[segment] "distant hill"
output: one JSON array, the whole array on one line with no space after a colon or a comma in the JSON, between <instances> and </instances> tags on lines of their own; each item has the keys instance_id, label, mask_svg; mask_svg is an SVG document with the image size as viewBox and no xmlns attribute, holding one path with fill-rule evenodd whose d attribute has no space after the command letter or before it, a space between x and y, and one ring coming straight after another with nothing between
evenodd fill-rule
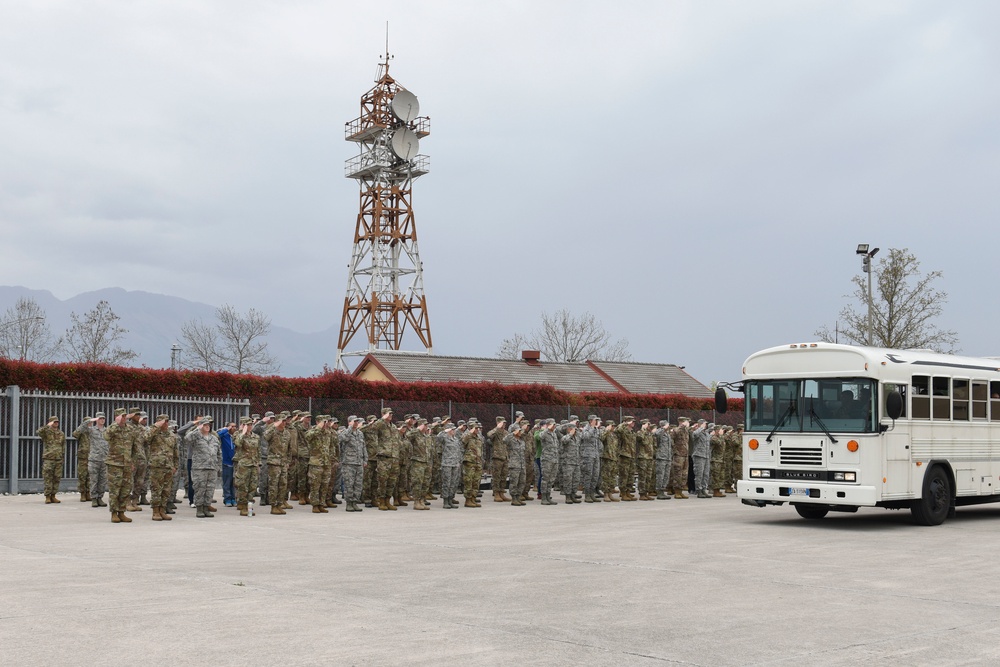
<instances>
[{"instance_id":1,"label":"distant hill","mask_svg":"<svg viewBox=\"0 0 1000 667\"><path fill-rule=\"evenodd\" d=\"M13 306L20 297L33 298L45 312L47 321L54 336L61 336L69 326L71 312L82 314L90 310L102 299L108 301L112 309L121 319L119 324L130 332L124 338L124 346L134 350L139 356L134 365L155 368L170 368L170 348L175 342L183 346L180 329L183 322L199 317L207 323L215 322L215 306L166 295L112 288L83 293L64 301L45 290L36 290L18 286L0 286L0 315ZM272 325L271 333L268 337L269 350L281 363L279 375L290 377L307 377L321 373L324 363L332 367L335 360L338 329L333 327L325 331L307 334Z\"/></svg>"}]
</instances>

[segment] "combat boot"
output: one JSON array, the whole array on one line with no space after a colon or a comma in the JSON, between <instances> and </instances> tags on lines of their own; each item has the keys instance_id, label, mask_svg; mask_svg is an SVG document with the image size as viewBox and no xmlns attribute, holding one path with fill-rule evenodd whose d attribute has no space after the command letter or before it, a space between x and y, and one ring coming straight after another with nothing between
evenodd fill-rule
<instances>
[{"instance_id":1,"label":"combat boot","mask_svg":"<svg viewBox=\"0 0 1000 667\"><path fill-rule=\"evenodd\" d=\"M129 523L133 521L130 517L126 516L125 512L119 511L118 513L120 521L125 523Z\"/></svg>"},{"instance_id":2,"label":"combat boot","mask_svg":"<svg viewBox=\"0 0 1000 667\"><path fill-rule=\"evenodd\" d=\"M473 508L478 506L475 501L473 497L467 497L465 501L465 507L473 507Z\"/></svg>"},{"instance_id":3,"label":"combat boot","mask_svg":"<svg viewBox=\"0 0 1000 667\"><path fill-rule=\"evenodd\" d=\"M167 514L172 514L176 513L176 505L173 503L168 503L165 507L164 513Z\"/></svg>"},{"instance_id":4,"label":"combat boot","mask_svg":"<svg viewBox=\"0 0 1000 667\"><path fill-rule=\"evenodd\" d=\"M282 508L276 505L271 505L270 514L277 515L285 515L286 513Z\"/></svg>"},{"instance_id":5,"label":"combat boot","mask_svg":"<svg viewBox=\"0 0 1000 667\"><path fill-rule=\"evenodd\" d=\"M111 519L112 523L120 523L121 520L118 512L111 512Z\"/></svg>"},{"instance_id":6,"label":"combat boot","mask_svg":"<svg viewBox=\"0 0 1000 667\"><path fill-rule=\"evenodd\" d=\"M399 507L408 506L408 503L400 497L394 495L392 498L392 503L394 507Z\"/></svg>"},{"instance_id":7,"label":"combat boot","mask_svg":"<svg viewBox=\"0 0 1000 667\"><path fill-rule=\"evenodd\" d=\"M51 494L51 502L57 504L61 503L61 501L57 499L55 494Z\"/></svg>"},{"instance_id":8,"label":"combat boot","mask_svg":"<svg viewBox=\"0 0 1000 667\"><path fill-rule=\"evenodd\" d=\"M312 508L312 513L322 513L322 511L319 505L313 505Z\"/></svg>"},{"instance_id":9,"label":"combat boot","mask_svg":"<svg viewBox=\"0 0 1000 667\"><path fill-rule=\"evenodd\" d=\"M163 521L171 521L172 517L168 515L168 512L167 512L165 507L161 505L160 510L160 515Z\"/></svg>"},{"instance_id":10,"label":"combat boot","mask_svg":"<svg viewBox=\"0 0 1000 667\"><path fill-rule=\"evenodd\" d=\"M300 497L298 493L294 493L290 494L290 500L294 501L299 500L300 500ZM304 503L299 503L302 504L306 504Z\"/></svg>"},{"instance_id":11,"label":"combat boot","mask_svg":"<svg viewBox=\"0 0 1000 667\"><path fill-rule=\"evenodd\" d=\"M51 494L45 494L45 504L50 504L53 502L51 496Z\"/></svg>"},{"instance_id":12,"label":"combat boot","mask_svg":"<svg viewBox=\"0 0 1000 667\"><path fill-rule=\"evenodd\" d=\"M614 502L614 500L612 496L612 494L608 493L609 494L604 494L603 498L603 502Z\"/></svg>"},{"instance_id":13,"label":"combat boot","mask_svg":"<svg viewBox=\"0 0 1000 667\"><path fill-rule=\"evenodd\" d=\"M725 498L725 493L720 489L715 489L713 492L712 497L715 498Z\"/></svg>"},{"instance_id":14,"label":"combat boot","mask_svg":"<svg viewBox=\"0 0 1000 667\"><path fill-rule=\"evenodd\" d=\"M673 497L676 499L687 499L690 497L686 494L684 489L676 489Z\"/></svg>"},{"instance_id":15,"label":"combat boot","mask_svg":"<svg viewBox=\"0 0 1000 667\"><path fill-rule=\"evenodd\" d=\"M703 490L700 490L697 494L697 498L710 498L712 497Z\"/></svg>"},{"instance_id":16,"label":"combat boot","mask_svg":"<svg viewBox=\"0 0 1000 667\"><path fill-rule=\"evenodd\" d=\"M103 500L103 495L100 497L98 497L97 502L99 507L107 507L107 502L106 504Z\"/></svg>"},{"instance_id":17,"label":"combat boot","mask_svg":"<svg viewBox=\"0 0 1000 667\"><path fill-rule=\"evenodd\" d=\"M501 497L501 500L505 502L512 501L512 497L508 496L502 487L499 492Z\"/></svg>"},{"instance_id":18,"label":"combat boot","mask_svg":"<svg viewBox=\"0 0 1000 667\"><path fill-rule=\"evenodd\" d=\"M152 507L152 521L162 521L163 519L160 513L159 507Z\"/></svg>"},{"instance_id":19,"label":"combat boot","mask_svg":"<svg viewBox=\"0 0 1000 667\"><path fill-rule=\"evenodd\" d=\"M523 493L521 499L523 501L534 501L535 497L529 494L531 493L528 492Z\"/></svg>"},{"instance_id":20,"label":"combat boot","mask_svg":"<svg viewBox=\"0 0 1000 667\"><path fill-rule=\"evenodd\" d=\"M392 497L385 498L385 502L387 510L392 511L397 511L399 507L393 503Z\"/></svg>"},{"instance_id":21,"label":"combat boot","mask_svg":"<svg viewBox=\"0 0 1000 667\"><path fill-rule=\"evenodd\" d=\"M668 496L664 493L663 489L657 493L656 498L658 500L664 500L668 499Z\"/></svg>"},{"instance_id":22,"label":"combat boot","mask_svg":"<svg viewBox=\"0 0 1000 667\"><path fill-rule=\"evenodd\" d=\"M404 492L400 495L400 500L404 502L413 502L415 499L411 496L409 492Z\"/></svg>"},{"instance_id":23,"label":"combat boot","mask_svg":"<svg viewBox=\"0 0 1000 667\"><path fill-rule=\"evenodd\" d=\"M503 502L502 497L498 491L494 490L493 493L493 501L496 502Z\"/></svg>"},{"instance_id":24,"label":"combat boot","mask_svg":"<svg viewBox=\"0 0 1000 667\"><path fill-rule=\"evenodd\" d=\"M293 495L291 499L294 500L298 500L298 505L305 505L309 504L309 500L307 495L304 494L300 496Z\"/></svg>"},{"instance_id":25,"label":"combat boot","mask_svg":"<svg viewBox=\"0 0 1000 667\"><path fill-rule=\"evenodd\" d=\"M586 494L584 500L584 502L589 503L593 503L595 502L594 497L590 494Z\"/></svg>"},{"instance_id":26,"label":"combat boot","mask_svg":"<svg viewBox=\"0 0 1000 667\"><path fill-rule=\"evenodd\" d=\"M433 493L428 492L425 497L425 501L432 501L437 499L437 495L436 497Z\"/></svg>"},{"instance_id":27,"label":"combat boot","mask_svg":"<svg viewBox=\"0 0 1000 667\"><path fill-rule=\"evenodd\" d=\"M79 501L82 502L86 502L90 499L86 496L89 495L85 492L80 492L80 497Z\"/></svg>"},{"instance_id":28,"label":"combat boot","mask_svg":"<svg viewBox=\"0 0 1000 667\"><path fill-rule=\"evenodd\" d=\"M92 500L92 507L100 507L99 501L97 499L93 499L95 500Z\"/></svg>"},{"instance_id":29,"label":"combat boot","mask_svg":"<svg viewBox=\"0 0 1000 667\"><path fill-rule=\"evenodd\" d=\"M729 486L725 491L725 493L729 494L733 494L737 493L736 489L732 486Z\"/></svg>"},{"instance_id":30,"label":"combat boot","mask_svg":"<svg viewBox=\"0 0 1000 667\"><path fill-rule=\"evenodd\" d=\"M364 506L367 508L373 508L377 506L376 502L372 500L366 500L368 501L364 501Z\"/></svg>"},{"instance_id":31,"label":"combat boot","mask_svg":"<svg viewBox=\"0 0 1000 667\"><path fill-rule=\"evenodd\" d=\"M129 500L124 511L128 512L132 512L143 511L141 507L139 507L133 503Z\"/></svg>"},{"instance_id":32,"label":"combat boot","mask_svg":"<svg viewBox=\"0 0 1000 667\"><path fill-rule=\"evenodd\" d=\"M248 511L248 503L238 503L238 508L241 516L249 516Z\"/></svg>"},{"instance_id":33,"label":"combat boot","mask_svg":"<svg viewBox=\"0 0 1000 667\"><path fill-rule=\"evenodd\" d=\"M340 505L342 503L337 498L335 492L327 502L327 507L335 507Z\"/></svg>"},{"instance_id":34,"label":"combat boot","mask_svg":"<svg viewBox=\"0 0 1000 667\"><path fill-rule=\"evenodd\" d=\"M147 498L147 497L146 493L142 493L139 500L138 505L148 505L150 504Z\"/></svg>"},{"instance_id":35,"label":"combat boot","mask_svg":"<svg viewBox=\"0 0 1000 667\"><path fill-rule=\"evenodd\" d=\"M210 504L206 507L206 511L210 512L214 512L213 513L218 511L217 508Z\"/></svg>"},{"instance_id":36,"label":"combat boot","mask_svg":"<svg viewBox=\"0 0 1000 667\"><path fill-rule=\"evenodd\" d=\"M207 506L209 507L205 507L205 518L215 518L215 516L212 512L210 508L212 506Z\"/></svg>"},{"instance_id":37,"label":"combat boot","mask_svg":"<svg viewBox=\"0 0 1000 667\"><path fill-rule=\"evenodd\" d=\"M383 511L388 510L386 500L381 497L375 499L377 506L378 510Z\"/></svg>"}]
</instances>

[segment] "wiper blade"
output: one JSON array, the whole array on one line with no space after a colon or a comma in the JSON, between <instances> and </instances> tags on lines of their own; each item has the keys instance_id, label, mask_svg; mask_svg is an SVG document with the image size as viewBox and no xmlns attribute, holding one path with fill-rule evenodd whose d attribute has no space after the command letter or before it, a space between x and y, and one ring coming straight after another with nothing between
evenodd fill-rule
<instances>
[{"instance_id":1,"label":"wiper blade","mask_svg":"<svg viewBox=\"0 0 1000 667\"><path fill-rule=\"evenodd\" d=\"M773 436L781 426L783 426L785 422L792 413L794 408L795 402L790 400L789 403L785 411L780 419L766 438L766 442L771 443Z\"/></svg>"},{"instance_id":2,"label":"wiper blade","mask_svg":"<svg viewBox=\"0 0 1000 667\"><path fill-rule=\"evenodd\" d=\"M834 437L825 424L815 411L813 405L812 401L810 401L810 414L813 419L820 425L824 432L830 439L831 443L835 444L838 442Z\"/></svg>"}]
</instances>

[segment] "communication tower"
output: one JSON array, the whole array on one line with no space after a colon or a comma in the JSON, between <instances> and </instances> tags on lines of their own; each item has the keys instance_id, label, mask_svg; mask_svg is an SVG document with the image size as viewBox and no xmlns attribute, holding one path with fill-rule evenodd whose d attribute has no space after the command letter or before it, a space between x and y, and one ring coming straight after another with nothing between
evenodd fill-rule
<instances>
[{"instance_id":1,"label":"communication tower","mask_svg":"<svg viewBox=\"0 0 1000 667\"><path fill-rule=\"evenodd\" d=\"M347 370L342 357L364 354L378 349L399 350L405 333L409 327L430 354L432 345L412 201L412 181L429 172L428 156L418 154L419 140L430 134L430 118L420 116L417 97L397 83L389 74L389 52L380 61L374 87L361 97L361 116L345 124L346 140L357 144L360 153L346 161L346 177L356 179L360 187L360 203L337 350L336 367ZM345 352L352 339L362 330L367 338L367 350Z\"/></svg>"}]
</instances>

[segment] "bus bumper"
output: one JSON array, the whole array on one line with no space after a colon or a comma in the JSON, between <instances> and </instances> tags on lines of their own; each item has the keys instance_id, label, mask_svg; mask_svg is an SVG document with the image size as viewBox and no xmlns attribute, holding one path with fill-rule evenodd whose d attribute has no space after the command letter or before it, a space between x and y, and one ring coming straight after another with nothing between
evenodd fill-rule
<instances>
[{"instance_id":1,"label":"bus bumper","mask_svg":"<svg viewBox=\"0 0 1000 667\"><path fill-rule=\"evenodd\" d=\"M809 482L792 482L785 480L766 481L765 480L740 480L737 485L737 496L746 504L761 506L768 505L778 505L786 503L811 503L827 505L866 506L875 507L876 501L876 487Z\"/></svg>"}]
</instances>

